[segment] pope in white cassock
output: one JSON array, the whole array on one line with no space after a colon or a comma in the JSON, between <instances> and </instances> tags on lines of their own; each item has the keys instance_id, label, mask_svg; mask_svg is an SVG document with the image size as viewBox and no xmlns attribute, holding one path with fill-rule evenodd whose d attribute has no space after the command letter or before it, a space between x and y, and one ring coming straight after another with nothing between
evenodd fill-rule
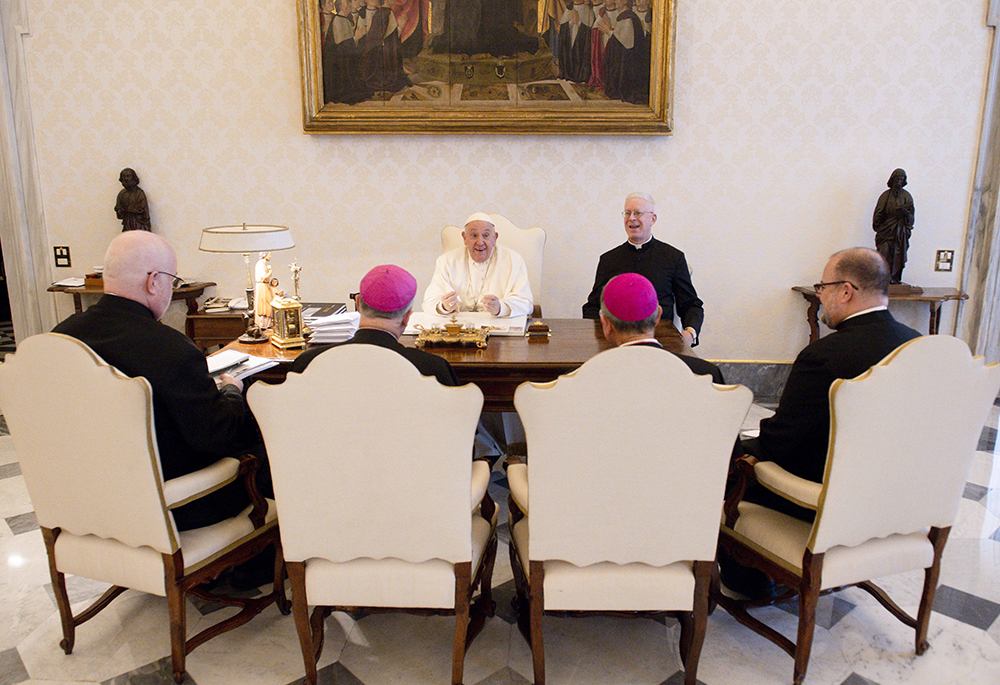
<instances>
[{"instance_id":1,"label":"pope in white cassock","mask_svg":"<svg viewBox=\"0 0 1000 685\"><path fill-rule=\"evenodd\" d=\"M437 259L433 278L425 293L423 308L424 312L444 315L464 311L483 311L499 317L530 315L533 309L533 300L524 259L516 252L497 244L497 233L491 217L487 214L479 212L473 214L466 220L462 234L466 246L446 252Z\"/></svg>"}]
</instances>

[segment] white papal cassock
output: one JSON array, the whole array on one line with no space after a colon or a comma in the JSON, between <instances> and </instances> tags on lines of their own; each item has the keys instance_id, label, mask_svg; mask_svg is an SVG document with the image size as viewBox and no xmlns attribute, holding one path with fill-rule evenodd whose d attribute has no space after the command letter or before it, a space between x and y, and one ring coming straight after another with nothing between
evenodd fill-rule
<instances>
[{"instance_id":1,"label":"white papal cassock","mask_svg":"<svg viewBox=\"0 0 1000 685\"><path fill-rule=\"evenodd\" d=\"M500 299L500 316L510 316L531 315L533 308L533 299L523 258L517 252L496 244L493 255L482 265L472 260L465 246L443 253L436 261L434 276L426 291L422 307L426 313L446 314L439 307L443 296L453 290L457 293L457 311L476 311L476 306L483 296L491 294Z\"/></svg>"}]
</instances>

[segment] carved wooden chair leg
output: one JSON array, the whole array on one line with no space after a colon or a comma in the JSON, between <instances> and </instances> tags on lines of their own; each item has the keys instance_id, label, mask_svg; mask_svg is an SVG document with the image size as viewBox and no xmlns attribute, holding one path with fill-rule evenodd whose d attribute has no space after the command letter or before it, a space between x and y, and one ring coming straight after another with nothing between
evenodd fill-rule
<instances>
[{"instance_id":1,"label":"carved wooden chair leg","mask_svg":"<svg viewBox=\"0 0 1000 685\"><path fill-rule=\"evenodd\" d=\"M288 615L291 611L291 605L288 599L285 589L285 585L286 571L280 539L275 541L275 554L274 583L273 588L277 595L276 601L279 611L284 615Z\"/></svg>"},{"instance_id":2,"label":"carved wooden chair leg","mask_svg":"<svg viewBox=\"0 0 1000 685\"><path fill-rule=\"evenodd\" d=\"M483 563L480 582L480 598L484 605L486 616L494 617L496 604L492 597L492 581L498 544L498 540L494 530L492 538L488 545Z\"/></svg>"},{"instance_id":3,"label":"carved wooden chair leg","mask_svg":"<svg viewBox=\"0 0 1000 685\"><path fill-rule=\"evenodd\" d=\"M714 562L694 561L695 585L693 610L691 613L691 624L686 627L682 621L681 655L685 670L685 685L696 685L696 676L701 652L707 628L707 620L713 574Z\"/></svg>"},{"instance_id":4,"label":"carved wooden chair leg","mask_svg":"<svg viewBox=\"0 0 1000 685\"><path fill-rule=\"evenodd\" d=\"M65 575L57 570L54 551L55 541L60 533L60 529L51 529L42 527L41 529L47 554L51 580L59 611L63 634L63 638L60 642L60 646L67 655L71 654L75 640L75 625L68 597L65 581Z\"/></svg>"},{"instance_id":5,"label":"carved wooden chair leg","mask_svg":"<svg viewBox=\"0 0 1000 685\"><path fill-rule=\"evenodd\" d=\"M816 609L820 591L820 583L823 558L822 554L813 555L807 550L804 555L804 563L802 581L802 586L799 598L799 619L797 639L795 647L793 683L800 685L804 680L810 656L815 627Z\"/></svg>"},{"instance_id":6,"label":"carved wooden chair leg","mask_svg":"<svg viewBox=\"0 0 1000 685\"><path fill-rule=\"evenodd\" d=\"M471 562L463 562L455 565L454 569L456 586L455 591L455 633L453 649L452 680L452 685L461 685L464 671L464 662L467 645L466 640L469 623L470 604Z\"/></svg>"},{"instance_id":7,"label":"carved wooden chair leg","mask_svg":"<svg viewBox=\"0 0 1000 685\"><path fill-rule=\"evenodd\" d=\"M934 546L934 559L932 565L925 570L925 577L923 590L916 620L915 650L917 655L922 655L930 647L927 638L930 616L939 579L941 556L951 528L947 528L932 528L928 536Z\"/></svg>"},{"instance_id":8,"label":"carved wooden chair leg","mask_svg":"<svg viewBox=\"0 0 1000 685\"><path fill-rule=\"evenodd\" d=\"M305 670L305 682L311 685L317 683L316 656L317 649L314 643L313 634L308 611L308 602L305 589L305 571L303 562L287 562L286 567L290 579L292 591L292 609L300 644Z\"/></svg>"},{"instance_id":9,"label":"carved wooden chair leg","mask_svg":"<svg viewBox=\"0 0 1000 685\"><path fill-rule=\"evenodd\" d=\"M529 587L530 641L532 653L535 685L545 685L545 665L542 620L544 609L544 594L543 590L544 572L544 564L540 561L529 561Z\"/></svg>"},{"instance_id":10,"label":"carved wooden chair leg","mask_svg":"<svg viewBox=\"0 0 1000 685\"><path fill-rule=\"evenodd\" d=\"M721 591L721 583L719 566L717 562L712 562L711 568L710 588L708 610L708 615L711 616L714 612L718 603L717 598Z\"/></svg>"},{"instance_id":11,"label":"carved wooden chair leg","mask_svg":"<svg viewBox=\"0 0 1000 685\"><path fill-rule=\"evenodd\" d=\"M184 679L187 647L186 640L186 620L185 591L179 580L182 574L183 564L181 552L179 551L172 555L162 554L165 570L165 586L170 624L171 647L173 676L175 683L182 683Z\"/></svg>"}]
</instances>

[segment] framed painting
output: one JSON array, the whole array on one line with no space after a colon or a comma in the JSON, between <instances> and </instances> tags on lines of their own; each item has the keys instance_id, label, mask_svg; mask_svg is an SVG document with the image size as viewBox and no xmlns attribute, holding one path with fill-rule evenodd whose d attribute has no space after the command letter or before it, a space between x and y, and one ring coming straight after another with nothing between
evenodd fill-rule
<instances>
[{"instance_id":1,"label":"framed painting","mask_svg":"<svg viewBox=\"0 0 1000 685\"><path fill-rule=\"evenodd\" d=\"M317 134L414 133L501 134L671 134L676 0L298 0L304 131Z\"/></svg>"}]
</instances>

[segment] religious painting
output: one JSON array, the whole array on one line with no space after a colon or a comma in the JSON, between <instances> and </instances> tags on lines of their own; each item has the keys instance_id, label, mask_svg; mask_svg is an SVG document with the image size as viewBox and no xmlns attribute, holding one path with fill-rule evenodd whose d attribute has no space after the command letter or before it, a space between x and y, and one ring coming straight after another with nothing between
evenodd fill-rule
<instances>
[{"instance_id":1,"label":"religious painting","mask_svg":"<svg viewBox=\"0 0 1000 685\"><path fill-rule=\"evenodd\" d=\"M298 0L304 129L308 133L503 133L550 134L670 134L676 0Z\"/></svg>"}]
</instances>

